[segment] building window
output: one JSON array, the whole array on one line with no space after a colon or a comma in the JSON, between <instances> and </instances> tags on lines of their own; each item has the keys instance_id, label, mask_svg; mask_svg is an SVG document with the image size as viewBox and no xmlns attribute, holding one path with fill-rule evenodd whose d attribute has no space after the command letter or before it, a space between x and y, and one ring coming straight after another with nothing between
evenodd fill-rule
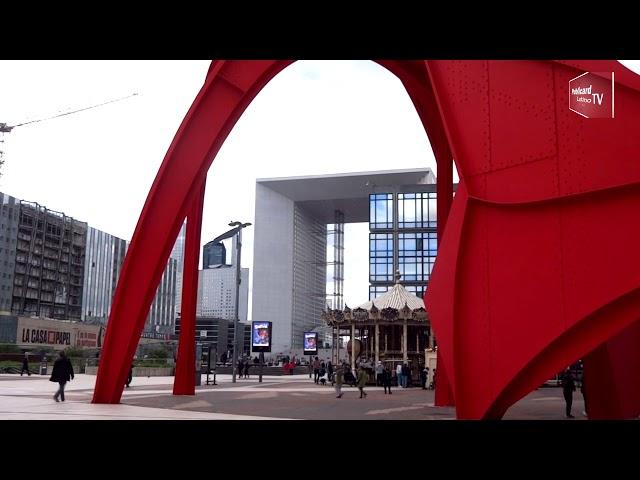
<instances>
[{"instance_id":1,"label":"building window","mask_svg":"<svg viewBox=\"0 0 640 480\"><path fill-rule=\"evenodd\" d=\"M419 228L436 228L437 224L437 194L434 192L421 192L417 193L406 193L398 194L398 229Z\"/></svg>"},{"instance_id":2,"label":"building window","mask_svg":"<svg viewBox=\"0 0 640 480\"><path fill-rule=\"evenodd\" d=\"M408 282L416 281L421 282L428 281L434 264L437 253L437 234L434 232L419 232L417 233L403 233L399 234L399 268L403 281Z\"/></svg>"},{"instance_id":3,"label":"building window","mask_svg":"<svg viewBox=\"0 0 640 480\"><path fill-rule=\"evenodd\" d=\"M370 229L389 229L393 228L393 194L372 194L370 197Z\"/></svg>"},{"instance_id":4,"label":"building window","mask_svg":"<svg viewBox=\"0 0 640 480\"><path fill-rule=\"evenodd\" d=\"M389 282L393 280L393 238L392 234L375 234L370 234L370 247L369 251L370 265L370 282Z\"/></svg>"}]
</instances>

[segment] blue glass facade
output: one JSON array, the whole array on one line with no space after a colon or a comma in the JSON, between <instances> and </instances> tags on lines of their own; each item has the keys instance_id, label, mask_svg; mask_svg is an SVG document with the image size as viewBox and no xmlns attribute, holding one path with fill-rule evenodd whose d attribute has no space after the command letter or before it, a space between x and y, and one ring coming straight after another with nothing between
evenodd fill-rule
<instances>
[{"instance_id":1,"label":"blue glass facade","mask_svg":"<svg viewBox=\"0 0 640 480\"><path fill-rule=\"evenodd\" d=\"M433 267L437 253L437 197L435 192L404 192L400 193L379 193L370 195L369 275L370 287L369 298L372 299L384 293L393 286L395 271L399 271L401 275L401 283L411 292L420 297L424 295Z\"/></svg>"}]
</instances>

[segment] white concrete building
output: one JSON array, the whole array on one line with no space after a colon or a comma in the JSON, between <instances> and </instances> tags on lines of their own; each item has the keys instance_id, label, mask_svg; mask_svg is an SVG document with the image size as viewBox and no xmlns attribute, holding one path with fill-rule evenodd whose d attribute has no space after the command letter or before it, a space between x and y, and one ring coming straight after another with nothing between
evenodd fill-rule
<instances>
[{"instance_id":1,"label":"white concrete building","mask_svg":"<svg viewBox=\"0 0 640 480\"><path fill-rule=\"evenodd\" d=\"M222 318L228 320L233 320L235 315L235 291L236 267L229 265L221 265L216 267L206 269L198 271L198 285L197 316ZM249 268L242 268L239 298L239 321L247 321L248 301Z\"/></svg>"}]
</instances>

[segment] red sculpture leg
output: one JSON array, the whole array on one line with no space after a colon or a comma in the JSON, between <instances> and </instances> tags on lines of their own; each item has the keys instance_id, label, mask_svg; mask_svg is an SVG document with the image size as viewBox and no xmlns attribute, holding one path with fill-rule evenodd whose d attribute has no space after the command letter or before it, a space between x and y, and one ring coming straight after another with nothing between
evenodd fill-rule
<instances>
[{"instance_id":1,"label":"red sculpture leg","mask_svg":"<svg viewBox=\"0 0 640 480\"><path fill-rule=\"evenodd\" d=\"M640 81L615 62L429 61L430 72L460 176L469 194L455 254L441 248L427 294L427 306L441 343L445 366L454 365L451 374L458 418L500 418L507 408L567 365L622 332L638 319L640 299L636 292L640 283L640 226L631 220L640 207L640 169L636 160L640 145ZM615 72L617 106L615 119L589 120L578 116L567 108L568 82L585 71ZM617 374L612 384L626 401L640 405L634 398L636 386L621 390ZM449 218L444 243L452 238ZM456 194L452 216L458 202L467 200ZM629 349L614 347L618 354Z\"/></svg>"},{"instance_id":2,"label":"red sculpture leg","mask_svg":"<svg viewBox=\"0 0 640 480\"><path fill-rule=\"evenodd\" d=\"M174 395L195 395L195 380L194 375L196 358L195 347L196 305L197 301L199 257L202 219L205 188L205 182L203 182L198 194L187 217L187 221L185 245L183 275L180 334L176 367L173 392Z\"/></svg>"},{"instance_id":3,"label":"red sculpture leg","mask_svg":"<svg viewBox=\"0 0 640 480\"><path fill-rule=\"evenodd\" d=\"M587 412L589 419L598 420L605 420L637 418L640 414L640 382L636 379L640 378L640 356L638 352L640 344L640 322L636 321L616 336L583 358L584 376L586 382Z\"/></svg>"},{"instance_id":4,"label":"red sculpture leg","mask_svg":"<svg viewBox=\"0 0 640 480\"><path fill-rule=\"evenodd\" d=\"M447 219L449 215L453 198L453 163L451 159L438 161L437 180L437 216L438 244L441 245L444 234ZM440 349L437 353L437 376L435 389L434 402L435 406L451 406L455 405L454 397L445 365L443 360Z\"/></svg>"},{"instance_id":5,"label":"red sculpture leg","mask_svg":"<svg viewBox=\"0 0 640 480\"><path fill-rule=\"evenodd\" d=\"M180 228L205 179L209 167L220 147L245 108L265 84L290 61L213 61L206 81L182 123L165 157L147 198L126 256L113 301L93 398L93 403L119 403L126 377L156 289Z\"/></svg>"}]
</instances>

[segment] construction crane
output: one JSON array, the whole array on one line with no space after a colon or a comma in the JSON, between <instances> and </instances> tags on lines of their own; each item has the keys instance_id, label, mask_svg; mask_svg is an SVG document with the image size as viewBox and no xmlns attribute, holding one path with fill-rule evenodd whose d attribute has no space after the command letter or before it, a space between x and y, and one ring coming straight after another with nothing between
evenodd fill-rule
<instances>
[{"instance_id":1,"label":"construction crane","mask_svg":"<svg viewBox=\"0 0 640 480\"><path fill-rule=\"evenodd\" d=\"M0 123L0 133L2 134L2 138L0 138L0 143L4 143L4 134L9 133L15 128L52 119L76 113L95 108L112 103L118 102L138 95L138 93L134 93L127 96L118 98L101 103L82 108L64 112L41 118L27 121L13 125L9 125L6 123ZM4 151L0 150L0 166L4 163L3 156Z\"/></svg>"}]
</instances>

